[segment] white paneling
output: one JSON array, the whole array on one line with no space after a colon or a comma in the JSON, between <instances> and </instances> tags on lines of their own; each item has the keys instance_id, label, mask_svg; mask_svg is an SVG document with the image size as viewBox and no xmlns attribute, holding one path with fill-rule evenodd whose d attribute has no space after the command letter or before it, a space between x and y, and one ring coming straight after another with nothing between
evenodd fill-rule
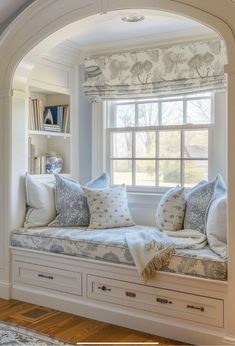
<instances>
[{"instance_id":1,"label":"white paneling","mask_svg":"<svg viewBox=\"0 0 235 346\"><path fill-rule=\"evenodd\" d=\"M26 133L27 125L27 120L26 111L27 107L26 98L26 94L17 94L17 92L15 96L13 93L12 102L12 139L13 143L12 158L12 228L21 226L24 219L25 213L25 191L24 178L27 167L27 137Z\"/></svg>"},{"instance_id":2,"label":"white paneling","mask_svg":"<svg viewBox=\"0 0 235 346\"><path fill-rule=\"evenodd\" d=\"M38 85L42 87L48 88L53 90L56 91L56 88L69 89L70 85L69 74L69 69L64 68L63 70L60 66L56 67L56 64L46 65L47 64L38 63L35 67L32 73L31 80L30 84L33 85L34 84Z\"/></svg>"}]
</instances>

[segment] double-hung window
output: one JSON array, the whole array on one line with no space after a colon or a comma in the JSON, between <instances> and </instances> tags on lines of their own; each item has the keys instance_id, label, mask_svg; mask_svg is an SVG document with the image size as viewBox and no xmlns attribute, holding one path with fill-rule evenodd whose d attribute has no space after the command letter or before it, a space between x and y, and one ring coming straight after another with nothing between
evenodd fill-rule
<instances>
[{"instance_id":1,"label":"double-hung window","mask_svg":"<svg viewBox=\"0 0 235 346\"><path fill-rule=\"evenodd\" d=\"M203 179L208 179L209 169L211 165L212 135L213 125L211 101L212 97L211 93L190 94L148 99L107 101L107 125L106 130L107 168L111 174L112 184L118 184L125 183L131 191L144 191L159 190L177 185L191 186Z\"/></svg>"}]
</instances>

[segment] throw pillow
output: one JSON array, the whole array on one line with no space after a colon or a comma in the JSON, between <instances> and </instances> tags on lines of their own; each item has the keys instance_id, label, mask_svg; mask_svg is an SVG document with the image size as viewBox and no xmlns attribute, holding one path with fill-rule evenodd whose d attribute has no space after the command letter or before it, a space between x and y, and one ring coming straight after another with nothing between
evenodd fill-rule
<instances>
[{"instance_id":1,"label":"throw pillow","mask_svg":"<svg viewBox=\"0 0 235 346\"><path fill-rule=\"evenodd\" d=\"M212 202L217 198L224 195L226 192L226 188L225 184L221 175L217 175L215 179L211 182L206 183L202 182L195 186L190 192L186 201L186 208L184 224L184 229L198 230L203 233L205 233L205 228L208 211Z\"/></svg>"},{"instance_id":2,"label":"throw pillow","mask_svg":"<svg viewBox=\"0 0 235 346\"><path fill-rule=\"evenodd\" d=\"M162 198L157 209L156 216L156 224L160 229L170 231L177 231L182 229L184 218L186 200L185 202L184 188L177 186L167 192Z\"/></svg>"},{"instance_id":3,"label":"throw pillow","mask_svg":"<svg viewBox=\"0 0 235 346\"><path fill-rule=\"evenodd\" d=\"M86 197L84 191L84 187L80 185L77 181L55 174L56 182L56 209L58 214L55 220L49 225L54 227L59 226L88 226L90 219L90 215ZM99 177L87 183L87 186L96 189L102 187L109 187L109 175L106 173L102 173Z\"/></svg>"},{"instance_id":4,"label":"throw pillow","mask_svg":"<svg viewBox=\"0 0 235 346\"><path fill-rule=\"evenodd\" d=\"M104 172L102 174L93 180L89 181L86 185L86 187L93 189L97 189L108 188L110 185L110 178L108 173Z\"/></svg>"},{"instance_id":5,"label":"throw pillow","mask_svg":"<svg viewBox=\"0 0 235 346\"><path fill-rule=\"evenodd\" d=\"M55 193L56 201L56 208L58 215L57 220L61 226L74 226L78 225L83 226L87 226L89 223L89 211L85 195L81 185L77 182L71 179L69 179L54 173L56 181L56 195Z\"/></svg>"},{"instance_id":6,"label":"throw pillow","mask_svg":"<svg viewBox=\"0 0 235 346\"><path fill-rule=\"evenodd\" d=\"M134 225L128 206L126 190L125 184L121 186L118 186L107 189L100 190L102 189L95 190L84 188L90 212L90 221L89 228L95 229L110 228L130 226Z\"/></svg>"},{"instance_id":7,"label":"throw pillow","mask_svg":"<svg viewBox=\"0 0 235 346\"><path fill-rule=\"evenodd\" d=\"M212 203L208 213L207 223L206 228L206 232L209 245L212 250L226 260L227 256L227 195L217 199Z\"/></svg>"},{"instance_id":8,"label":"throw pillow","mask_svg":"<svg viewBox=\"0 0 235 346\"><path fill-rule=\"evenodd\" d=\"M44 226L48 225L55 217L56 213L54 197L55 185L55 179L53 175L34 175L26 174L25 181L27 210L25 218L24 227L28 228Z\"/></svg>"}]
</instances>

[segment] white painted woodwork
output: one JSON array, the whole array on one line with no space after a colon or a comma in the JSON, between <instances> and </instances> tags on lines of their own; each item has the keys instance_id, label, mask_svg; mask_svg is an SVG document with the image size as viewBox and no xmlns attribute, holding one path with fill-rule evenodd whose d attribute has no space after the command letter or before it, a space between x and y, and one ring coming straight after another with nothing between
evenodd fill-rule
<instances>
[{"instance_id":1,"label":"white painted woodwork","mask_svg":"<svg viewBox=\"0 0 235 346\"><path fill-rule=\"evenodd\" d=\"M21 262L16 262L14 265L14 275L17 281L26 284L35 286L40 287L48 288L55 291L59 291L79 295L81 295L82 289L82 275L79 273L71 271L63 270L59 268L54 268L45 266L41 266L36 264L32 264Z\"/></svg>"},{"instance_id":2,"label":"white painted woodwork","mask_svg":"<svg viewBox=\"0 0 235 346\"><path fill-rule=\"evenodd\" d=\"M224 313L223 308L227 290L227 283L222 281L201 279L196 277L180 275L170 273L158 272L154 278L144 283L133 266L123 265L58 254L17 248L12 248L12 297L23 301L32 302L91 318L105 321L127 327L196 344L222 344L224 340Z\"/></svg>"},{"instance_id":3,"label":"white painted woodwork","mask_svg":"<svg viewBox=\"0 0 235 346\"><path fill-rule=\"evenodd\" d=\"M198 0L145 0L144 8L168 11L184 15L205 24L214 29L224 38L228 51L228 64L226 70L228 77L227 107L228 113L228 135L227 139L228 159L228 221L229 251L228 284L212 282L208 280L196 280L168 274L157 274L157 281L160 287L186 293L205 296L209 298L222 299L225 304L224 315L225 329L191 322L187 322L165 316L157 316L150 312L145 312L129 307L120 307L102 303L77 296L75 300L73 295L48 289L25 285L17 282L13 283L12 295L16 298L50 306L75 313L79 310L79 314L142 330L177 339L187 342L208 344L235 343L235 326L234 322L235 308L234 298L235 286L235 231L235 215L233 210L235 203L235 149L235 117L235 105L234 101L235 89L235 72L234 68L235 54L235 43L234 4L228 0L221 5L221 0L198 2ZM14 108L14 97L11 89L17 89L25 93L30 73L43 54L47 53L51 47L67 39L76 26L78 20L87 16L113 10L136 9L143 7L143 0L69 0L69 7L65 0L46 0L35 2L21 14L16 19L0 37L0 107L1 111L0 144L0 193L1 197L0 208L0 297L7 297L11 295L9 249L9 231L16 225L20 225L21 215L25 200L19 189L13 190L13 179L17 179L16 186L20 185L20 171L25 164L23 144L17 149L18 144L25 142L24 132L19 132L17 136L13 136ZM140 283L131 268L122 269L122 275L119 267L110 267L92 262L88 265L79 260L84 264L80 266L87 274L104 276L104 270L109 273L110 278L134 283ZM34 255L25 257L27 262L31 257L34 265L52 265L56 260L55 269L60 264L61 269L71 270L75 264L74 260L55 255L48 257L44 255ZM12 154L17 152L22 161L14 172ZM13 209L16 202L17 210Z\"/></svg>"},{"instance_id":4,"label":"white painted woodwork","mask_svg":"<svg viewBox=\"0 0 235 346\"><path fill-rule=\"evenodd\" d=\"M146 311L151 311L156 313L178 318L183 320L187 320L212 325L219 327L223 327L223 300L188 294L166 289L152 288L147 286L134 284L97 276L88 275L87 280L88 298L104 301L124 306L128 306Z\"/></svg>"}]
</instances>

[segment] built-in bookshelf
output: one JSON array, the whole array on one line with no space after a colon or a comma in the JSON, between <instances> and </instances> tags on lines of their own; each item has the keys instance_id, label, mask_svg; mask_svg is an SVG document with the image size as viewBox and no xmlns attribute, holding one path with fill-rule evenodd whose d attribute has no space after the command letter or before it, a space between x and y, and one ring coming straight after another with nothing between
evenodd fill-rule
<instances>
[{"instance_id":1,"label":"built-in bookshelf","mask_svg":"<svg viewBox=\"0 0 235 346\"><path fill-rule=\"evenodd\" d=\"M44 174L48 173L45 168L45 158L49 153L49 155L61 157L63 161L63 165L61 173L70 173L71 169L70 154L71 153L70 146L70 96L66 94L55 93L51 90L29 88L28 121L28 171L32 174Z\"/></svg>"}]
</instances>

